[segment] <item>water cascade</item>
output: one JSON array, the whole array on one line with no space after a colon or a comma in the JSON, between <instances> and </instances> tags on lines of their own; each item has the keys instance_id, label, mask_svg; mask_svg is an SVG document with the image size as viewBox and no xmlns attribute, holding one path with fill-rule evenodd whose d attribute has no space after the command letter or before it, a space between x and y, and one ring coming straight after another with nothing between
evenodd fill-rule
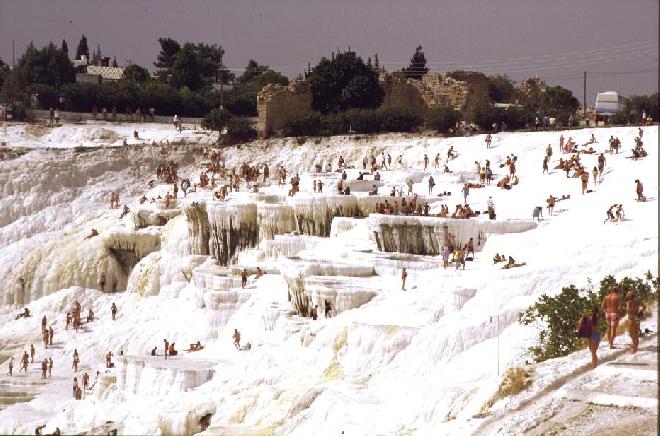
<instances>
[{"instance_id":1,"label":"water cascade","mask_svg":"<svg viewBox=\"0 0 660 436\"><path fill-rule=\"evenodd\" d=\"M221 265L227 265L231 263L236 253L242 249L255 247L258 242L257 207L255 203L221 202L210 202L207 207L210 230L210 254L218 260Z\"/></svg>"},{"instance_id":2,"label":"water cascade","mask_svg":"<svg viewBox=\"0 0 660 436\"><path fill-rule=\"evenodd\" d=\"M435 217L388 215L372 215L368 217L368 222L379 250L386 252L396 252L423 255L439 255L444 245L456 246L465 244L471 236L475 243L475 250L479 250L485 242L488 234L520 233L535 228L537 224L530 220L506 221L495 221L476 219L451 219Z\"/></svg>"},{"instance_id":3,"label":"water cascade","mask_svg":"<svg viewBox=\"0 0 660 436\"><path fill-rule=\"evenodd\" d=\"M190 254L203 255L209 255L209 219L205 203L194 202L184 208L184 213L187 219L188 229Z\"/></svg>"}]
</instances>

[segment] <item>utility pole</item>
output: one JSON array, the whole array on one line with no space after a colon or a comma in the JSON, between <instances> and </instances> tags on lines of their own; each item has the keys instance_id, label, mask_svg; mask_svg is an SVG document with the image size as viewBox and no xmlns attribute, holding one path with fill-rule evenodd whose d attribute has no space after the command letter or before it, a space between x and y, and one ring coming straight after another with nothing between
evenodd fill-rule
<instances>
[{"instance_id":1,"label":"utility pole","mask_svg":"<svg viewBox=\"0 0 660 436\"><path fill-rule=\"evenodd\" d=\"M583 117L586 124L586 89L587 73L588 72L584 71L583 76Z\"/></svg>"},{"instance_id":2,"label":"utility pole","mask_svg":"<svg viewBox=\"0 0 660 436\"><path fill-rule=\"evenodd\" d=\"M14 71L15 67L15 40L12 40L12 76L13 74L12 81L12 118L14 117L15 107L15 88L16 80Z\"/></svg>"}]
</instances>

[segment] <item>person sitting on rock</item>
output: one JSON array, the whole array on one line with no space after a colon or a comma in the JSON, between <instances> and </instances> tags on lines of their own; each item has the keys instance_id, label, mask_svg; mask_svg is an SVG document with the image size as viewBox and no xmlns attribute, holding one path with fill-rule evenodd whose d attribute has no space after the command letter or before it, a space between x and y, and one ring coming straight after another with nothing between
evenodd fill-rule
<instances>
[{"instance_id":1,"label":"person sitting on rock","mask_svg":"<svg viewBox=\"0 0 660 436\"><path fill-rule=\"evenodd\" d=\"M503 269L508 269L516 267L518 267L526 265L526 263L524 262L520 263L516 263L514 259L510 256L508 257L508 261L503 267Z\"/></svg>"},{"instance_id":2,"label":"person sitting on rock","mask_svg":"<svg viewBox=\"0 0 660 436\"><path fill-rule=\"evenodd\" d=\"M99 235L98 231L96 229L92 228L90 235L87 236L83 239L87 240Z\"/></svg>"},{"instance_id":3,"label":"person sitting on rock","mask_svg":"<svg viewBox=\"0 0 660 436\"><path fill-rule=\"evenodd\" d=\"M190 344L188 351L187 349L186 351L192 352L202 350L204 347L199 340L197 343Z\"/></svg>"},{"instance_id":4,"label":"person sitting on rock","mask_svg":"<svg viewBox=\"0 0 660 436\"><path fill-rule=\"evenodd\" d=\"M497 187L504 189L510 189L510 179L508 175L506 176L505 176L497 183Z\"/></svg>"},{"instance_id":5,"label":"person sitting on rock","mask_svg":"<svg viewBox=\"0 0 660 436\"><path fill-rule=\"evenodd\" d=\"M124 205L123 208L123 210L120 216L120 219L123 219L130 211L130 210L127 205Z\"/></svg>"},{"instance_id":6,"label":"person sitting on rock","mask_svg":"<svg viewBox=\"0 0 660 436\"><path fill-rule=\"evenodd\" d=\"M170 345L169 343L168 351L168 355L171 356L175 356L179 353L178 352L175 348L175 344L173 341Z\"/></svg>"},{"instance_id":7,"label":"person sitting on rock","mask_svg":"<svg viewBox=\"0 0 660 436\"><path fill-rule=\"evenodd\" d=\"M30 312L28 308L26 308L28 307L24 308L23 312L17 314L15 318L16 320L23 317L27 318L30 317Z\"/></svg>"}]
</instances>

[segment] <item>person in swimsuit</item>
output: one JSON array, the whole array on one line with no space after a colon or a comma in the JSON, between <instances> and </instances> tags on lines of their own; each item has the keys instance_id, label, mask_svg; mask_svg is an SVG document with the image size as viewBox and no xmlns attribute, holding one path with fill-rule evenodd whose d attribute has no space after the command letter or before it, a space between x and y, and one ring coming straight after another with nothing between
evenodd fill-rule
<instances>
[{"instance_id":1,"label":"person in swimsuit","mask_svg":"<svg viewBox=\"0 0 660 436\"><path fill-rule=\"evenodd\" d=\"M607 323L607 334L609 346L610 349L614 349L613 342L616 335L616 329L618 325L620 304L619 289L617 285L613 285L611 289L610 293L605 297L601 305L601 309L605 312L605 319Z\"/></svg>"},{"instance_id":2,"label":"person in swimsuit","mask_svg":"<svg viewBox=\"0 0 660 436\"><path fill-rule=\"evenodd\" d=\"M631 350L627 353L634 354L637 352L639 342L640 326L640 319L641 315L646 308L644 304L641 304L635 300L633 291L628 291L626 294L626 310L628 318L628 331L632 341Z\"/></svg>"},{"instance_id":3,"label":"person in swimsuit","mask_svg":"<svg viewBox=\"0 0 660 436\"><path fill-rule=\"evenodd\" d=\"M592 331L591 336L587 338L588 342L588 347L591 353L592 369L596 368L598 363L597 352L598 347L601 340L601 334L599 331L598 325L600 316L600 312L598 306L593 306L589 321L590 321Z\"/></svg>"}]
</instances>

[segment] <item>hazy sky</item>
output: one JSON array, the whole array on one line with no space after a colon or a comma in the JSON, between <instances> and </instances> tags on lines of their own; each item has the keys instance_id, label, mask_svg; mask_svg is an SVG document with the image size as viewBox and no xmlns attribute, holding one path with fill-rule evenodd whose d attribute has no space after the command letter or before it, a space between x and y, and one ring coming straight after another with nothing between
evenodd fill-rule
<instances>
[{"instance_id":1,"label":"hazy sky","mask_svg":"<svg viewBox=\"0 0 660 436\"><path fill-rule=\"evenodd\" d=\"M441 72L461 68L477 70L487 73L506 72L516 81L536 74L550 83L569 87L582 101L582 71L588 71L588 103L592 105L597 91L615 90L628 94L656 92L658 84L658 0L349 0L178 0L0 0L0 58L11 64L11 40L15 40L17 58L31 39L39 46L51 40L59 44L66 38L72 57L81 34L87 35L90 51L100 44L103 55L116 56L120 64L130 61L152 69L159 48L157 37L168 36L181 41L218 43L226 49L225 65L241 71L251 57L293 78L304 70L308 62L314 65L322 57L349 46L365 59L376 53L388 71L407 65L417 43L422 45L431 69Z\"/></svg>"}]
</instances>

